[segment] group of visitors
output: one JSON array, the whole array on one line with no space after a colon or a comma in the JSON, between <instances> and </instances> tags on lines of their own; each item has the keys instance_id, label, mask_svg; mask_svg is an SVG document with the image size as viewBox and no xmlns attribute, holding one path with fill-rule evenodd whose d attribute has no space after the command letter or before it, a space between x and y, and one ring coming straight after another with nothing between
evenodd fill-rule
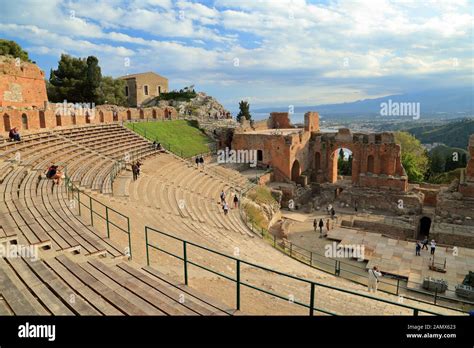
<instances>
[{"instance_id":1,"label":"group of visitors","mask_svg":"<svg viewBox=\"0 0 474 348\"><path fill-rule=\"evenodd\" d=\"M52 163L50 167L47 170L45 175L47 179L49 179L53 180L53 184L60 185L64 175L62 171L59 166L53 163Z\"/></svg>"},{"instance_id":2,"label":"group of visitors","mask_svg":"<svg viewBox=\"0 0 474 348\"><path fill-rule=\"evenodd\" d=\"M427 236L425 236L425 238L421 241L416 241L415 250L415 255L417 256L421 256L421 250L425 249L428 250L428 244L430 244L430 254L433 255L435 254L436 246L436 242L433 238L430 243Z\"/></svg>"},{"instance_id":3,"label":"group of visitors","mask_svg":"<svg viewBox=\"0 0 474 348\"><path fill-rule=\"evenodd\" d=\"M201 156L196 156L195 161L197 167L199 168L200 164L201 165L203 169L204 167L204 158Z\"/></svg>"},{"instance_id":4,"label":"group of visitors","mask_svg":"<svg viewBox=\"0 0 474 348\"><path fill-rule=\"evenodd\" d=\"M136 161L132 163L132 167L133 181L136 181L138 178L140 174L140 168L142 164L140 161Z\"/></svg>"},{"instance_id":5,"label":"group of visitors","mask_svg":"<svg viewBox=\"0 0 474 348\"><path fill-rule=\"evenodd\" d=\"M15 128L10 129L9 134L9 139L12 141L21 141L21 137L17 127L13 127Z\"/></svg>"},{"instance_id":6,"label":"group of visitors","mask_svg":"<svg viewBox=\"0 0 474 348\"><path fill-rule=\"evenodd\" d=\"M227 203L226 198L226 194L223 189L220 194L220 199L221 205L225 215L227 215L229 210L229 206ZM234 209L238 208L239 200L237 193L234 193L233 197Z\"/></svg>"},{"instance_id":7,"label":"group of visitors","mask_svg":"<svg viewBox=\"0 0 474 348\"><path fill-rule=\"evenodd\" d=\"M154 150L158 150L161 151L162 149L161 143L159 142L154 141L152 145L152 147Z\"/></svg>"},{"instance_id":8,"label":"group of visitors","mask_svg":"<svg viewBox=\"0 0 474 348\"><path fill-rule=\"evenodd\" d=\"M325 224L322 218L319 219L319 223L317 219L318 218L314 219L313 224L314 231L317 232L318 228L319 228L320 235L319 238L321 238L326 237L328 233L330 230L330 221L328 218L326 221L326 234L323 235L323 228Z\"/></svg>"}]
</instances>

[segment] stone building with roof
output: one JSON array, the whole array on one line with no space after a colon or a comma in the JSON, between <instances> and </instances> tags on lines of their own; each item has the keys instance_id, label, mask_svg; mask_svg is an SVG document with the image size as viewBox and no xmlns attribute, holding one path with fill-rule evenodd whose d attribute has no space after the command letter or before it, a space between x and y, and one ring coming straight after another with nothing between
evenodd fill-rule
<instances>
[{"instance_id":1,"label":"stone building with roof","mask_svg":"<svg viewBox=\"0 0 474 348\"><path fill-rule=\"evenodd\" d=\"M125 80L126 84L125 89L125 94L130 106L139 107L144 103L160 95L161 93L168 92L168 79L160 75L153 72L132 74L119 77L121 79Z\"/></svg>"}]
</instances>

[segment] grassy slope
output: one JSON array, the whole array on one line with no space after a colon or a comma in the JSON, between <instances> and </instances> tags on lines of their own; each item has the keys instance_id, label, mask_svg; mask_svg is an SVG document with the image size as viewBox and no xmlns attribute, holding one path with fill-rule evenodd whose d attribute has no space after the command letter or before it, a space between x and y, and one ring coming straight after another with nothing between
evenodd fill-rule
<instances>
[{"instance_id":1,"label":"grassy slope","mask_svg":"<svg viewBox=\"0 0 474 348\"><path fill-rule=\"evenodd\" d=\"M145 137L145 129L146 131L146 137L152 141L155 140L160 143L167 149L181 156L181 152L184 157L190 157L197 154L209 152L209 148L208 144L212 141L199 129L192 122L184 120L177 120L173 121L151 122L132 123L126 124L128 128Z\"/></svg>"}]
</instances>

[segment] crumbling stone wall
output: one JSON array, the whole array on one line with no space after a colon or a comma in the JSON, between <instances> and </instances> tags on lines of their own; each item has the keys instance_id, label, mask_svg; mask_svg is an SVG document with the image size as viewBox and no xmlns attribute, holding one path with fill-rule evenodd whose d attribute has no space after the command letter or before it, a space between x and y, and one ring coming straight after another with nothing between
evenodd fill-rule
<instances>
[{"instance_id":1,"label":"crumbling stone wall","mask_svg":"<svg viewBox=\"0 0 474 348\"><path fill-rule=\"evenodd\" d=\"M10 106L17 107L43 107L47 99L46 89L44 72L40 70L38 66L32 63L24 62L14 58L4 56L0 56L0 107L6 107Z\"/></svg>"}]
</instances>

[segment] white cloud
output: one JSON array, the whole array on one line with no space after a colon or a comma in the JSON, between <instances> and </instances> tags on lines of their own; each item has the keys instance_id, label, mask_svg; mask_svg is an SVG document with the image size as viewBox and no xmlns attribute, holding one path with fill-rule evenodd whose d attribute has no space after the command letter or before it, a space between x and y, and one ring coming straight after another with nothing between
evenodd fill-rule
<instances>
[{"instance_id":1,"label":"white cloud","mask_svg":"<svg viewBox=\"0 0 474 348\"><path fill-rule=\"evenodd\" d=\"M193 83L207 87L220 86L234 90L235 99L244 89L254 94L256 103L277 102L287 97L300 100L357 98L366 95L368 90L380 92L403 88L408 82L422 78L435 86L441 72L457 83L472 80L472 23L473 19L471 2L432 1L428 4L414 1L335 1L322 4L310 3L304 0L216 0L212 4L181 0L137 0L129 2L120 0L70 0L66 2L55 0L42 2L19 0L5 5L0 30L6 37L23 40L32 54L50 56L65 52L84 57L93 54L99 57L104 72L115 75L153 70L170 77L172 84ZM277 93L281 85L285 91L280 98L267 92ZM124 58L130 58L131 67L124 67ZM235 67L235 58L240 63Z\"/></svg>"}]
</instances>

